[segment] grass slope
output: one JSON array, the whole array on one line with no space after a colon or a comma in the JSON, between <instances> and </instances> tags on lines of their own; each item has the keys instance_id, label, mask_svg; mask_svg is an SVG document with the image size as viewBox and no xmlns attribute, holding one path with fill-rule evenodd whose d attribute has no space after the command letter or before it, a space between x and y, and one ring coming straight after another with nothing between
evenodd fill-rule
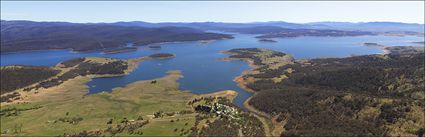
<instances>
[{"instance_id":1,"label":"grass slope","mask_svg":"<svg viewBox=\"0 0 425 137\"><path fill-rule=\"evenodd\" d=\"M16 104L2 107L2 110L9 108L24 108L36 106L41 106L41 108L19 112L18 116L1 116L1 131L8 130L10 131L6 134L1 135L40 135L47 136L60 135L64 133L71 134L86 131L108 128L108 120L112 118L114 122L110 125L118 124L124 117L130 120L137 119L140 115L145 119L150 119L154 113L158 111L169 112L177 112L183 110L192 110L185 104L196 95L177 90L178 84L176 81L180 76L180 72L170 72L168 76L156 80L156 84L151 84L151 81L141 81L133 83L123 88L114 89L112 93L104 93L85 96L88 87L84 84L90 79L86 77L78 77L56 87L36 96L28 98L32 101L29 103ZM159 135L175 135L172 127L183 127L182 124L188 123L193 125L194 117L184 115L167 118L151 120L149 126L146 127L146 135L152 134ZM80 117L84 119L77 124L73 124L62 122L52 122L64 117ZM175 122L171 123L169 119L180 118L179 122ZM18 126L18 133L13 133ZM159 130L165 132L156 132ZM165 128L169 130L161 130Z\"/></svg>"}]
</instances>

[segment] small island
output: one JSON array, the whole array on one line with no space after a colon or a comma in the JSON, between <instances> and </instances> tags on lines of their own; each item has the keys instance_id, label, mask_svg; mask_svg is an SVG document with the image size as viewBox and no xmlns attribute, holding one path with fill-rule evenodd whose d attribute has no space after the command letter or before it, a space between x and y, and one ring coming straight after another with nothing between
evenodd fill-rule
<instances>
[{"instance_id":1,"label":"small island","mask_svg":"<svg viewBox=\"0 0 425 137\"><path fill-rule=\"evenodd\" d=\"M153 46L148 46L148 49L158 50L161 49L161 46L155 45L151 45Z\"/></svg>"},{"instance_id":2,"label":"small island","mask_svg":"<svg viewBox=\"0 0 425 137\"><path fill-rule=\"evenodd\" d=\"M413 42L411 43L417 44L421 44L425 45L425 41L421 41L423 42Z\"/></svg>"},{"instance_id":3,"label":"small island","mask_svg":"<svg viewBox=\"0 0 425 137\"><path fill-rule=\"evenodd\" d=\"M116 48L108 50L103 51L104 54L113 54L126 52L135 51L137 50L137 47L124 47L120 48Z\"/></svg>"},{"instance_id":4,"label":"small island","mask_svg":"<svg viewBox=\"0 0 425 137\"><path fill-rule=\"evenodd\" d=\"M375 47L384 47L386 46L376 43L363 43L364 46Z\"/></svg>"},{"instance_id":5,"label":"small island","mask_svg":"<svg viewBox=\"0 0 425 137\"><path fill-rule=\"evenodd\" d=\"M277 41L272 39L260 39L257 41L261 42L274 43L278 42Z\"/></svg>"},{"instance_id":6,"label":"small island","mask_svg":"<svg viewBox=\"0 0 425 137\"><path fill-rule=\"evenodd\" d=\"M175 57L175 55L170 53L155 53L157 54L153 54L149 56L150 58L159 59L166 58L170 58Z\"/></svg>"},{"instance_id":7,"label":"small island","mask_svg":"<svg viewBox=\"0 0 425 137\"><path fill-rule=\"evenodd\" d=\"M207 44L213 42L215 40L200 40L199 42L203 44Z\"/></svg>"}]
</instances>

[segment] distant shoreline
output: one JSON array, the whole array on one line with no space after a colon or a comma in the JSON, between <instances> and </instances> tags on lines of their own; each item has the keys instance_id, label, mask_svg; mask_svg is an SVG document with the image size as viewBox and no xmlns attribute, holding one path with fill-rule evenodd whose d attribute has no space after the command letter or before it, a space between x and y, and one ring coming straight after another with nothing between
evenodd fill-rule
<instances>
[{"instance_id":1,"label":"distant shoreline","mask_svg":"<svg viewBox=\"0 0 425 137\"><path fill-rule=\"evenodd\" d=\"M366 42L361 45L368 47L376 47L381 49L382 51L381 55L394 54L407 54L407 52L411 53L420 52L422 51L423 53L423 46L388 46L377 43L368 43ZM413 43L418 43L416 42L410 42Z\"/></svg>"},{"instance_id":2,"label":"distant shoreline","mask_svg":"<svg viewBox=\"0 0 425 137\"><path fill-rule=\"evenodd\" d=\"M106 50L107 49L86 50L88 51L76 51L71 48L66 48L64 49L40 49L30 50L12 51L8 51L6 52L2 51L1 50L0 55L12 54L16 54L30 52L35 52L52 51L68 51L74 53L83 53L98 52L102 52ZM135 48L148 46L155 45L159 45L168 44L179 43L194 42L198 42L202 43L204 41L209 41L224 40L228 40L228 38L223 38L219 39L215 39L203 40L183 41L165 42L161 42L148 44L144 45L132 46L133 47L137 47Z\"/></svg>"}]
</instances>

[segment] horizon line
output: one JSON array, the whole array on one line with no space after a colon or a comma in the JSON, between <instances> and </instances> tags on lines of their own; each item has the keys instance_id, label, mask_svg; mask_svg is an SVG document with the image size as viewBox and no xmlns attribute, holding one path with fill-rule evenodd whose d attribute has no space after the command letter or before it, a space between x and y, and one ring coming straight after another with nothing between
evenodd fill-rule
<instances>
[{"instance_id":1,"label":"horizon line","mask_svg":"<svg viewBox=\"0 0 425 137\"><path fill-rule=\"evenodd\" d=\"M84 24L99 24L103 23L106 24L110 23L129 22L141 22L154 24L167 23L226 23L241 24L260 23L265 23L280 22L296 24L303 24L318 23L322 23L326 22L331 23L351 23L355 24L366 23L375 23L379 22L394 23L413 24L425 25L425 23L414 23L410 22L382 21L360 21L356 22L342 21L320 21L301 23L294 22L280 21L261 21L241 22L233 22L213 21L171 21L157 22L141 21L137 20L131 21L121 21L105 22L99 21L101 22L82 22L62 21L45 21L33 20L13 19L1 19L1 21L21 21L40 22L60 23L59 22L65 23Z\"/></svg>"}]
</instances>

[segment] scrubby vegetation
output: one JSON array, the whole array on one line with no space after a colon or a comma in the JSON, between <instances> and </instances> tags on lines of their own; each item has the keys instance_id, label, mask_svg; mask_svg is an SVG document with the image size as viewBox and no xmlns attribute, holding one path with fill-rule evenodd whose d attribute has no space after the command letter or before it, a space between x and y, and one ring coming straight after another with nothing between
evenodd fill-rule
<instances>
[{"instance_id":1,"label":"scrubby vegetation","mask_svg":"<svg viewBox=\"0 0 425 137\"><path fill-rule=\"evenodd\" d=\"M1 85L0 90L2 95L10 92L30 85L47 79L56 75L61 71L57 70L48 67L34 66L6 66L0 68Z\"/></svg>"},{"instance_id":2,"label":"scrubby vegetation","mask_svg":"<svg viewBox=\"0 0 425 137\"><path fill-rule=\"evenodd\" d=\"M265 49L255 48L242 48L238 49L232 49L224 52L227 53L232 54L226 59L240 59L250 61L252 61L252 65L254 65L257 67L262 67L257 69L261 69L269 69L267 68L273 69L277 68L286 64L291 63L294 61L293 57L284 53L274 51Z\"/></svg>"},{"instance_id":3,"label":"scrubby vegetation","mask_svg":"<svg viewBox=\"0 0 425 137\"><path fill-rule=\"evenodd\" d=\"M206 97L196 98L189 102L188 104L194 107L195 111L199 113L196 117L195 126L191 130L190 136L265 136L265 133L263 125L256 117L249 113L241 110L237 107L227 98L223 97L205 96Z\"/></svg>"},{"instance_id":4,"label":"scrubby vegetation","mask_svg":"<svg viewBox=\"0 0 425 137\"><path fill-rule=\"evenodd\" d=\"M12 102L14 100L19 100L20 98L20 96L21 94L17 92L13 92L13 93L2 95L0 98L0 102Z\"/></svg>"},{"instance_id":5,"label":"scrubby vegetation","mask_svg":"<svg viewBox=\"0 0 425 137\"><path fill-rule=\"evenodd\" d=\"M19 107L21 108L13 107L4 107L0 109L0 116L4 117L17 116L23 111L33 110L38 109L43 107L41 106L32 106L28 107Z\"/></svg>"},{"instance_id":6,"label":"scrubby vegetation","mask_svg":"<svg viewBox=\"0 0 425 137\"><path fill-rule=\"evenodd\" d=\"M284 129L281 136L408 136L414 136L425 126L423 109L425 105L423 101L425 97L424 90L424 53L405 55L396 54L359 56L346 58L337 58L305 60L287 64L274 69L262 65L254 70L256 73L247 74L243 78L247 82L246 86L258 93L250 100L249 104L259 110L276 117L276 121L281 123ZM255 57L258 52L243 52L241 56L251 58L256 62L263 61ZM285 79L276 81L277 77ZM247 49L243 51L250 51L253 49Z\"/></svg>"},{"instance_id":7,"label":"scrubby vegetation","mask_svg":"<svg viewBox=\"0 0 425 137\"><path fill-rule=\"evenodd\" d=\"M85 58L74 58L76 59L72 59L70 60L64 61L60 64L62 68L63 67L68 68L70 67L73 67L77 65L85 60Z\"/></svg>"},{"instance_id":8,"label":"scrubby vegetation","mask_svg":"<svg viewBox=\"0 0 425 137\"><path fill-rule=\"evenodd\" d=\"M209 124L208 122L208 127L202 129L200 132L199 136L224 136L231 137L238 136L238 126L232 123L230 120L226 119L218 119Z\"/></svg>"},{"instance_id":9,"label":"scrubby vegetation","mask_svg":"<svg viewBox=\"0 0 425 137\"><path fill-rule=\"evenodd\" d=\"M400 55L407 54L407 55L412 54L424 53L424 46L392 46L388 47L385 47L385 49L389 51L392 54L396 54Z\"/></svg>"}]
</instances>

